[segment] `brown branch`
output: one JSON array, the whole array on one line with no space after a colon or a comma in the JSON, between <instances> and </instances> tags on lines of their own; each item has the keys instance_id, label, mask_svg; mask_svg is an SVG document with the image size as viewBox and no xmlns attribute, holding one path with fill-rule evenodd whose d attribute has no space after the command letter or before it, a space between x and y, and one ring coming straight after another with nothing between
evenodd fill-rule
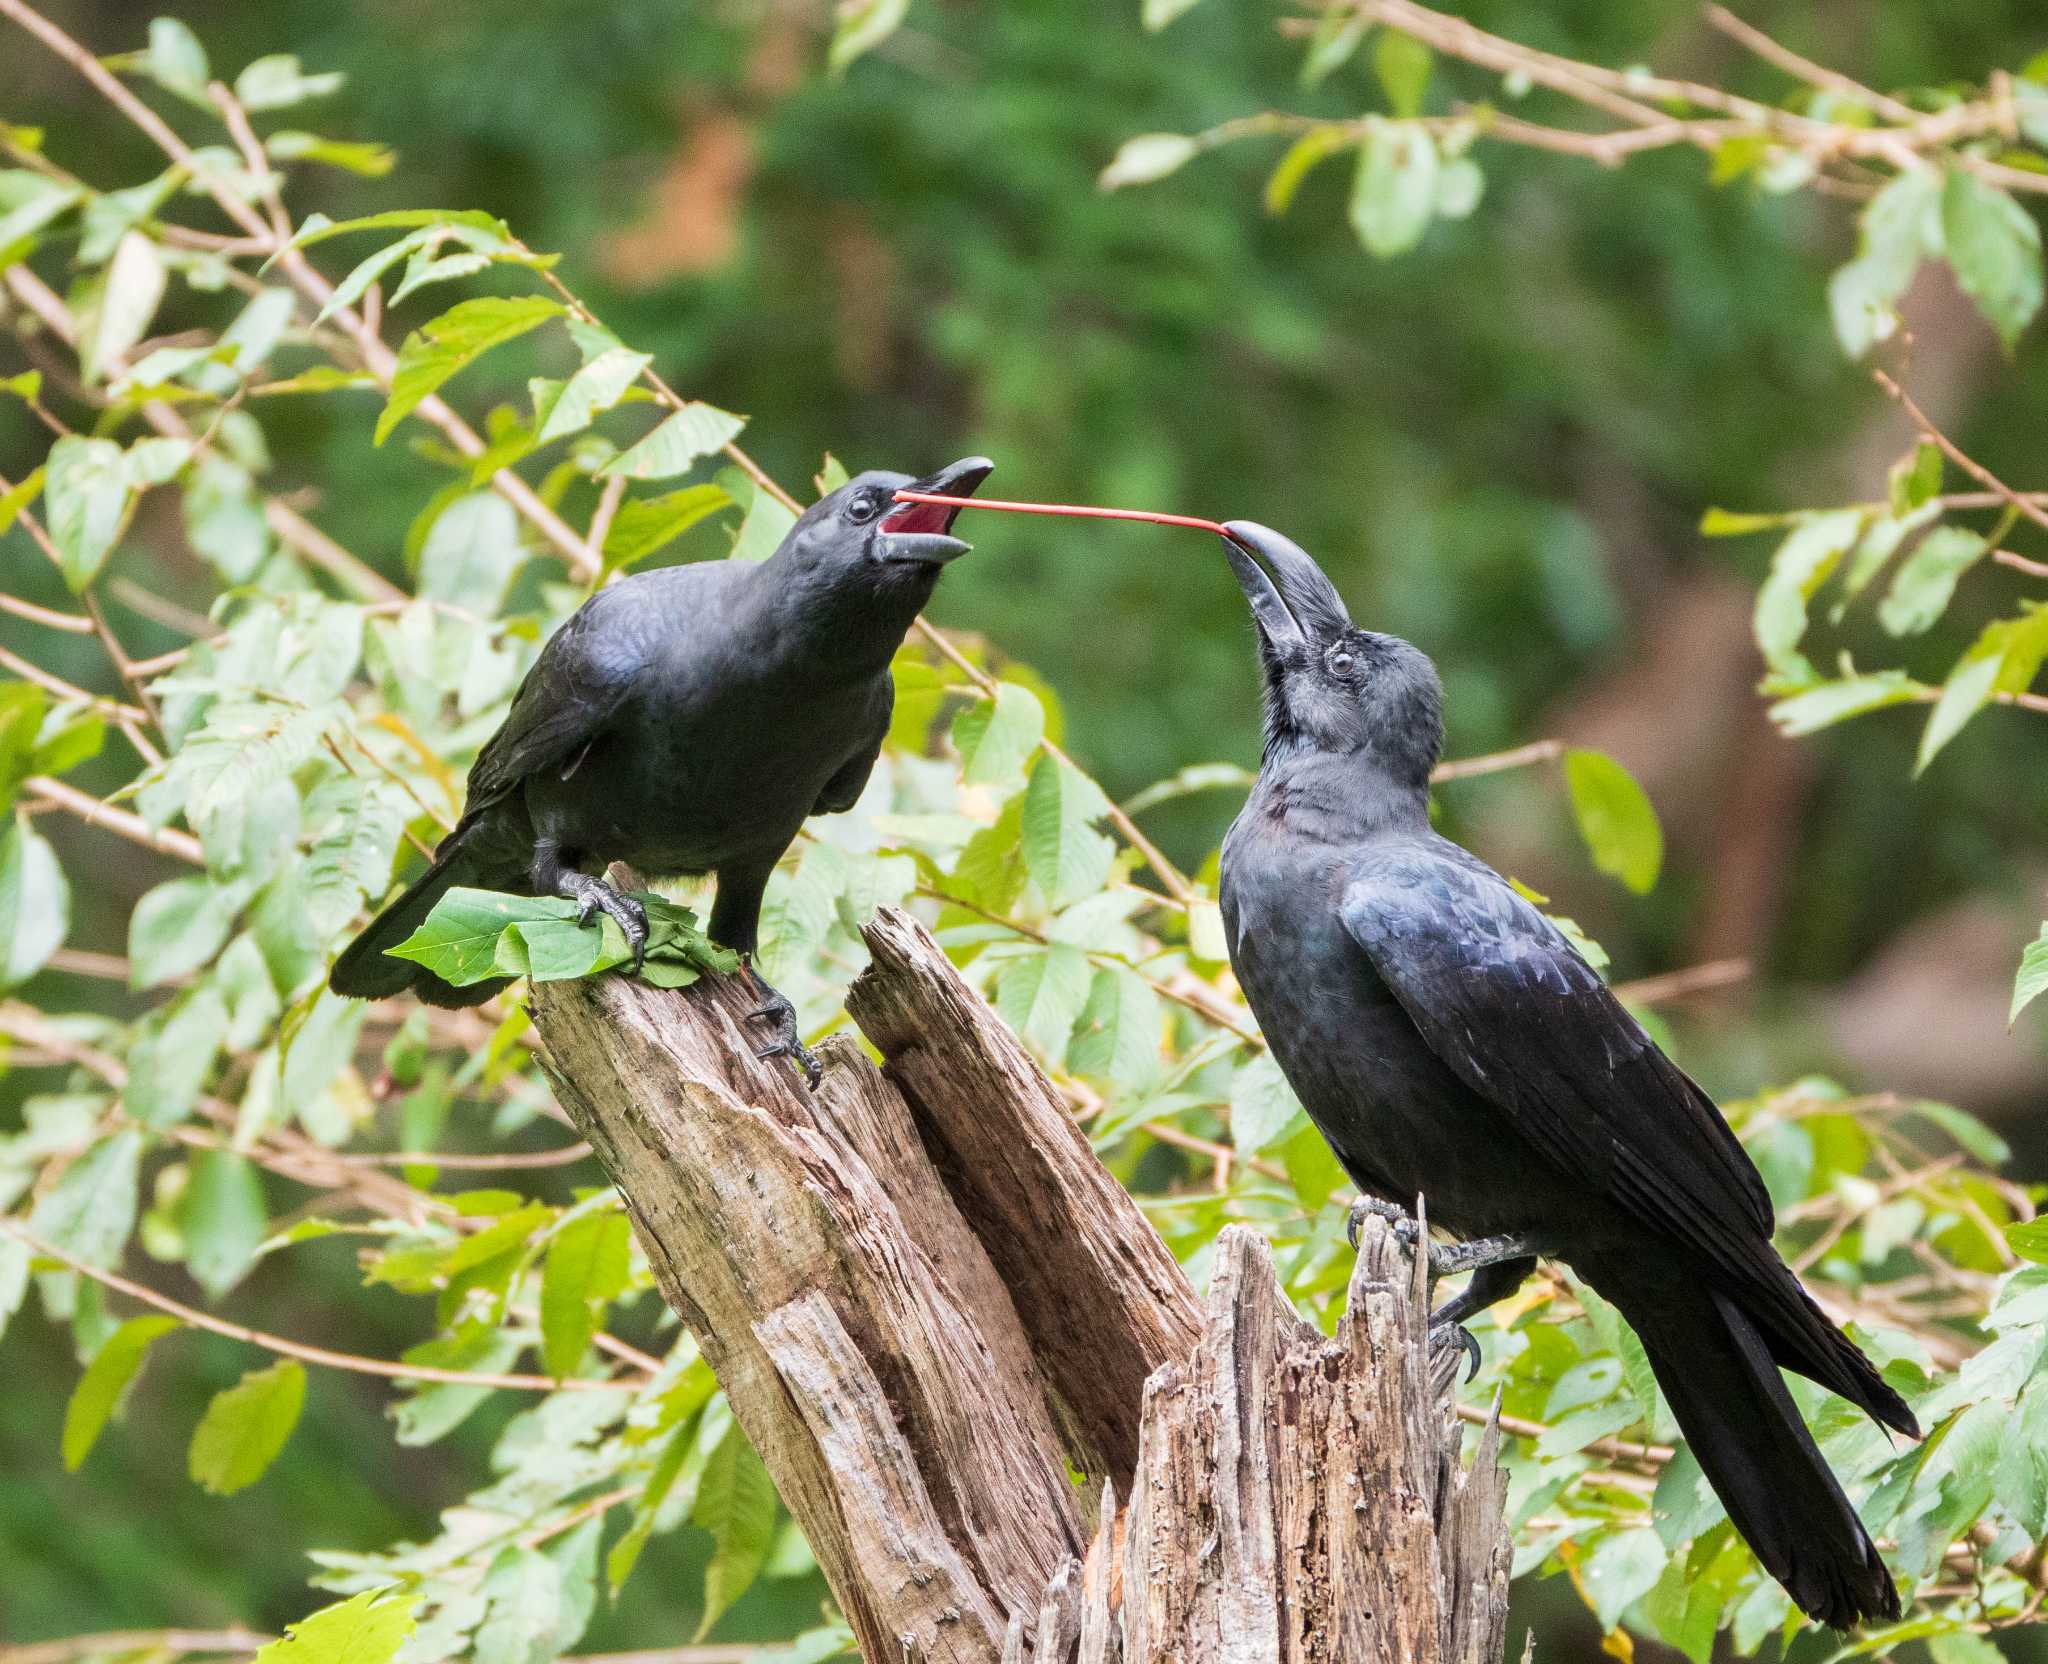
<instances>
[{"instance_id":1,"label":"brown branch","mask_svg":"<svg viewBox=\"0 0 2048 1664\"><path fill-rule=\"evenodd\" d=\"M20 599L10 593L0 592L0 610L28 621L73 634L92 634L94 626L90 618L40 606Z\"/></svg>"},{"instance_id":2,"label":"brown branch","mask_svg":"<svg viewBox=\"0 0 2048 1664\"><path fill-rule=\"evenodd\" d=\"M514 1390L605 1390L621 1385L614 1379L558 1378L542 1375L464 1371L361 1356L310 1345L214 1317L112 1271L99 1268L33 1234L12 1218L0 1218L0 1231L21 1241L36 1255L59 1262L113 1290L180 1319L186 1324L281 1355L337 1370L406 1381L424 1381Z\"/></svg>"},{"instance_id":3,"label":"brown branch","mask_svg":"<svg viewBox=\"0 0 2048 1664\"><path fill-rule=\"evenodd\" d=\"M30 795L139 845L203 867L206 861L198 838L173 828L155 828L137 815L104 802L60 780L45 776L30 776L23 784Z\"/></svg>"},{"instance_id":4,"label":"brown branch","mask_svg":"<svg viewBox=\"0 0 2048 1664\"><path fill-rule=\"evenodd\" d=\"M163 1652L194 1656L252 1653L275 1640L275 1636L235 1628L219 1630L174 1629L100 1632L0 1647L0 1664L64 1664L75 1658Z\"/></svg>"},{"instance_id":5,"label":"brown branch","mask_svg":"<svg viewBox=\"0 0 2048 1664\"><path fill-rule=\"evenodd\" d=\"M1615 985L1612 991L1619 998L1638 1005L1653 1005L1680 998L1693 993L1728 986L1747 979L1752 967L1747 959L1729 958Z\"/></svg>"},{"instance_id":6,"label":"brown branch","mask_svg":"<svg viewBox=\"0 0 2048 1664\"><path fill-rule=\"evenodd\" d=\"M1872 376L1877 385L1896 402L1925 437L1939 447L1945 456L1986 487L2000 500L2039 526L2048 529L2048 512L2028 495L2014 491L1990 471L1970 457L1940 430L1895 379L1881 369L1873 369Z\"/></svg>"},{"instance_id":7,"label":"brown branch","mask_svg":"<svg viewBox=\"0 0 2048 1664\"><path fill-rule=\"evenodd\" d=\"M1509 750L1439 763L1430 775L1432 785L1559 759L1564 755L1566 744L1559 739L1545 739Z\"/></svg>"}]
</instances>

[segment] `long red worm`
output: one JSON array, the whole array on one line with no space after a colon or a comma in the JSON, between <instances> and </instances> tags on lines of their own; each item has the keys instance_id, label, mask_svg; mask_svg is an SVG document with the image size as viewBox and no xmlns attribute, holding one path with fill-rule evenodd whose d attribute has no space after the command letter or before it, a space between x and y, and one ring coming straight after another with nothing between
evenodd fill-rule
<instances>
[{"instance_id":1,"label":"long red worm","mask_svg":"<svg viewBox=\"0 0 2048 1664\"><path fill-rule=\"evenodd\" d=\"M894 501L963 508L977 508L1028 514L1128 520L1189 527L1227 537L1228 533L1220 523L1199 517L1159 512L1093 506L1067 505L952 496L909 490L898 490Z\"/></svg>"}]
</instances>

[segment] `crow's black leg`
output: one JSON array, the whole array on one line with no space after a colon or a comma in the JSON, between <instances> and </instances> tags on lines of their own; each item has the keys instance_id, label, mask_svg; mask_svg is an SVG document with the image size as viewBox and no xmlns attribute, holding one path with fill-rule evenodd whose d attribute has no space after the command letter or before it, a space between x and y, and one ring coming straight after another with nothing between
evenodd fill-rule
<instances>
[{"instance_id":1,"label":"crow's black leg","mask_svg":"<svg viewBox=\"0 0 2048 1664\"><path fill-rule=\"evenodd\" d=\"M760 859L718 868L716 893L708 929L713 941L741 954L743 974L762 1001L748 1016L748 1021L764 1021L773 1024L773 1038L755 1054L763 1060L787 1056L800 1068L810 1089L815 1090L822 1076L822 1065L813 1052L801 1042L794 1005L768 982L754 964L762 899L780 850Z\"/></svg>"},{"instance_id":2,"label":"crow's black leg","mask_svg":"<svg viewBox=\"0 0 2048 1664\"><path fill-rule=\"evenodd\" d=\"M765 1021L773 1025L774 1039L756 1050L756 1056L764 1060L782 1056L790 1057L801 1070L810 1089L816 1090L822 1077L822 1064L813 1051L801 1042L793 1003L767 982L748 958L744 971L763 1002L748 1014L749 1021Z\"/></svg>"},{"instance_id":3,"label":"crow's black leg","mask_svg":"<svg viewBox=\"0 0 2048 1664\"><path fill-rule=\"evenodd\" d=\"M617 923L632 953L634 971L643 968L649 926L644 906L635 898L622 893L604 879L587 874L564 862L560 848L544 839L536 844L530 876L535 893L562 895L579 903L579 923L587 923L599 911Z\"/></svg>"},{"instance_id":4,"label":"crow's black leg","mask_svg":"<svg viewBox=\"0 0 2048 1664\"><path fill-rule=\"evenodd\" d=\"M1433 1347L1454 1339L1468 1360L1467 1380L1477 1371L1481 1358L1478 1342L1461 1326L1472 1317L1515 1292L1535 1269L1536 1257L1548 1249L1525 1233L1509 1233L1446 1245L1428 1244L1426 1248L1430 1281L1467 1272L1474 1273L1465 1289L1431 1313L1429 1322ZM1398 1239L1412 1247L1418 1231L1414 1217L1395 1204L1364 1196L1352 1206L1346 1232L1355 1251L1363 1218L1376 1215L1393 1223Z\"/></svg>"}]
</instances>

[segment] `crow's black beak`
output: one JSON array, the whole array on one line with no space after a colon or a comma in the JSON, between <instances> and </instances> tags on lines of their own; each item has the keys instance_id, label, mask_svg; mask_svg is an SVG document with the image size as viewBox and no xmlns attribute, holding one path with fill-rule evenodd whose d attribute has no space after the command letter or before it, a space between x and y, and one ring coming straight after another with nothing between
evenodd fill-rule
<instances>
[{"instance_id":1,"label":"crow's black beak","mask_svg":"<svg viewBox=\"0 0 2048 1664\"><path fill-rule=\"evenodd\" d=\"M1276 648L1329 641L1353 626L1348 611L1333 584L1309 555L1285 536L1251 521L1233 521L1224 525L1226 552L1264 638Z\"/></svg>"},{"instance_id":2,"label":"crow's black beak","mask_svg":"<svg viewBox=\"0 0 2048 1664\"><path fill-rule=\"evenodd\" d=\"M948 534L959 509L943 505L911 503L898 506L880 522L873 552L879 560L942 565L969 551L971 545ZM971 497L995 466L989 458L976 456L961 459L916 482L910 489L940 495Z\"/></svg>"}]
</instances>

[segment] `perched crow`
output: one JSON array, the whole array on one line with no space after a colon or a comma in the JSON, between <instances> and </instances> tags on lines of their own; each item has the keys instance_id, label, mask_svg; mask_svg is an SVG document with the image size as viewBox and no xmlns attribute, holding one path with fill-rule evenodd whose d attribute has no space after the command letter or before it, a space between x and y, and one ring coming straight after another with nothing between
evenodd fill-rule
<instances>
[{"instance_id":1,"label":"perched crow","mask_svg":"<svg viewBox=\"0 0 2048 1664\"><path fill-rule=\"evenodd\" d=\"M1255 617L1265 690L1265 749L1257 783L1222 846L1221 903L1232 964L1278 1063L1374 1212L1425 1197L1428 1219L1467 1241L1436 1256L1440 1270L1476 1269L1471 1284L1432 1319L1452 1325L1514 1290L1542 1254L1560 1258L1629 1319L1695 1455L1738 1530L1803 1611L1835 1627L1899 1613L1898 1593L1867 1532L1806 1431L1778 1371L1800 1372L1902 1433L1918 1436L1910 1409L1815 1304L1771 1246L1772 1209L1761 1179L1707 1094L1662 1054L1555 926L1491 868L1430 829L1427 781L1441 749L1441 686L1430 660L1407 642L1356 628L1333 584L1301 548L1267 528L1240 521L1227 527L1225 547Z\"/></svg>"},{"instance_id":2,"label":"perched crow","mask_svg":"<svg viewBox=\"0 0 2048 1664\"><path fill-rule=\"evenodd\" d=\"M329 983L338 994L379 999L410 989L438 1006L474 1005L505 986L504 980L457 987L386 951L408 938L452 885L567 896L616 920L638 957L648 930L643 908L603 880L606 863L620 860L654 876L717 874L709 935L752 961L765 884L807 816L850 809L866 784L889 724L894 692L889 663L947 563L969 547L949 534L955 508L893 503L899 488L971 495L993 466L973 456L918 482L891 472L867 472L810 507L767 561L692 563L638 574L596 592L547 643L469 774L466 810L425 873L371 922L335 962ZM794 1057L815 1085L819 1066L798 1040L792 1005L752 971L777 1036L760 1055Z\"/></svg>"}]
</instances>

